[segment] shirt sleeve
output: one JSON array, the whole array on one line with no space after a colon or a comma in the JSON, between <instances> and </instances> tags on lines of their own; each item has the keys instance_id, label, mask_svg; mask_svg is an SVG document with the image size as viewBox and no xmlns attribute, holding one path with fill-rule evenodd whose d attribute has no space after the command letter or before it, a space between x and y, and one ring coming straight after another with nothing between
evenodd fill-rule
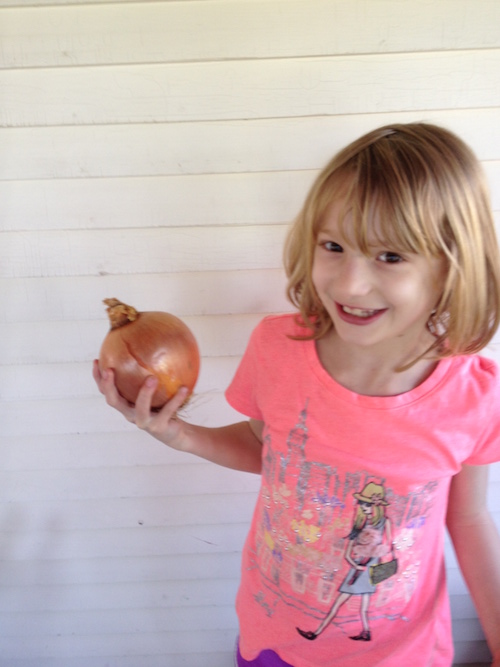
<instances>
[{"instance_id":1,"label":"shirt sleeve","mask_svg":"<svg viewBox=\"0 0 500 667\"><path fill-rule=\"evenodd\" d=\"M247 347L233 379L225 393L226 398L229 404L237 411L251 418L263 421L262 411L258 401L259 390L259 381L261 381L264 370L260 353L260 348L263 326L261 322L252 333Z\"/></svg>"},{"instance_id":2,"label":"shirt sleeve","mask_svg":"<svg viewBox=\"0 0 500 667\"><path fill-rule=\"evenodd\" d=\"M480 358L482 374L480 381L483 393L484 409L482 413L482 423L477 424L479 437L476 445L470 455L463 463L469 465L485 465L500 461L500 370L496 363L490 359Z\"/></svg>"}]
</instances>

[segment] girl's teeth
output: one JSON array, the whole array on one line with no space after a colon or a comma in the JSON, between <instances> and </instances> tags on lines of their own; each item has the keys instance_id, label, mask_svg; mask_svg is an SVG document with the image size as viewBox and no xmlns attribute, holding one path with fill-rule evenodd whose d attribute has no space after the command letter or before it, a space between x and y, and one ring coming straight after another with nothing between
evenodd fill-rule
<instances>
[{"instance_id":1,"label":"girl's teeth","mask_svg":"<svg viewBox=\"0 0 500 667\"><path fill-rule=\"evenodd\" d=\"M342 306L343 311L349 314L355 315L355 316L368 318L377 312L376 310L366 310L357 308L353 308L346 306Z\"/></svg>"}]
</instances>

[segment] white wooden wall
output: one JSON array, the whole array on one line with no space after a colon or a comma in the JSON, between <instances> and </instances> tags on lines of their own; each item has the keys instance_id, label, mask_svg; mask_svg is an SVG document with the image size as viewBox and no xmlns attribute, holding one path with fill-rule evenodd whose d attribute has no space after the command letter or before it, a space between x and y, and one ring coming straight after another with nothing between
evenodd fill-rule
<instances>
[{"instance_id":1,"label":"white wooden wall","mask_svg":"<svg viewBox=\"0 0 500 667\"><path fill-rule=\"evenodd\" d=\"M189 418L207 425L230 422L236 416L224 403L222 393L236 367L252 328L263 314L287 309L280 252L286 225L294 217L317 170L341 146L371 128L392 121L428 120L450 127L473 145L490 178L497 221L500 217L500 3L496 0L179 0L123 2L72 0L0 0L0 393L0 666L8 667L230 667L237 626L233 604L239 573L239 556L254 500L258 479L171 452L132 427L104 405L91 380L90 367L108 327L101 299L115 296L143 310L163 309L183 317L199 338L204 366ZM449 574L458 662L487 661L488 653L475 614L448 544ZM495 466L491 480L491 505L500 524L500 468Z\"/></svg>"}]
</instances>

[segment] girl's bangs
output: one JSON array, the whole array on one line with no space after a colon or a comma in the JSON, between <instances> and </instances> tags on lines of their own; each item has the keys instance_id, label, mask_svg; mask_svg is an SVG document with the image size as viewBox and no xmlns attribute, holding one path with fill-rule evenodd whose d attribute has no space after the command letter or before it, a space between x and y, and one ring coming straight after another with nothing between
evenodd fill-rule
<instances>
[{"instance_id":1,"label":"girl's bangs","mask_svg":"<svg viewBox=\"0 0 500 667\"><path fill-rule=\"evenodd\" d=\"M401 178L391 179L390 174L383 180L379 173L363 178L353 175L351 170L350 174L333 173L328 189L329 196L324 198L330 205L334 201L342 201L339 217L339 226L344 239L354 241L361 250L368 255L374 244L388 250L400 253L414 253L435 256L440 254L444 251L440 227L434 223L444 218L443 206L438 195L429 191L429 187L412 189L413 185L403 182ZM322 206L326 212L327 205Z\"/></svg>"}]
</instances>

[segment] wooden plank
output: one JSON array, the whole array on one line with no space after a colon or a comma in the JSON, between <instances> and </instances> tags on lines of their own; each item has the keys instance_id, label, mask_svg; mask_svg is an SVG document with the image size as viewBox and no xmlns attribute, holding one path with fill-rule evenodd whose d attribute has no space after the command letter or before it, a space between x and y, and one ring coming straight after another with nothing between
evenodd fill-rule
<instances>
[{"instance_id":1,"label":"wooden plank","mask_svg":"<svg viewBox=\"0 0 500 667\"><path fill-rule=\"evenodd\" d=\"M489 186L491 194L491 200L493 209L496 213L497 234L500 240L500 217L498 213L500 210L500 160L496 160L483 163L484 170Z\"/></svg>"},{"instance_id":2,"label":"wooden plank","mask_svg":"<svg viewBox=\"0 0 500 667\"><path fill-rule=\"evenodd\" d=\"M68 320L107 320L102 299L110 297L116 297L142 311L151 310L162 310L173 313L180 317L205 315L246 314L250 312L269 313L290 310L291 306L285 297L286 281L283 268L270 269L223 271L138 274L113 276L96 276L33 278L10 278L0 279L0 323L61 321Z\"/></svg>"},{"instance_id":3,"label":"wooden plank","mask_svg":"<svg viewBox=\"0 0 500 667\"><path fill-rule=\"evenodd\" d=\"M456 619L453 624L453 635L455 639L459 639L462 641L469 641L484 640L484 634L481 628L480 621L476 618L471 619Z\"/></svg>"},{"instance_id":4,"label":"wooden plank","mask_svg":"<svg viewBox=\"0 0 500 667\"><path fill-rule=\"evenodd\" d=\"M500 462L496 463L489 466L489 478L490 482L493 481L497 482L500 481Z\"/></svg>"},{"instance_id":5,"label":"wooden plank","mask_svg":"<svg viewBox=\"0 0 500 667\"><path fill-rule=\"evenodd\" d=\"M453 620L458 619L469 619L477 617L477 613L474 605L469 595L452 595L450 597L450 602L452 617Z\"/></svg>"},{"instance_id":6,"label":"wooden plank","mask_svg":"<svg viewBox=\"0 0 500 667\"><path fill-rule=\"evenodd\" d=\"M318 171L301 171L171 177L63 180L47 181L0 181L0 230L9 231L55 230L153 227L214 226L244 225L291 222L298 213ZM497 225L500 232L500 190L499 184L500 160L483 162L492 193L492 202L496 211Z\"/></svg>"},{"instance_id":7,"label":"wooden plank","mask_svg":"<svg viewBox=\"0 0 500 667\"><path fill-rule=\"evenodd\" d=\"M33 469L67 470L85 468L90 469L104 466L133 467L164 465L196 465L200 463L199 458L173 450L163 445L138 429L128 429L124 432L122 420L117 420L119 427L116 432L110 431L103 433L51 433L47 434L7 436L2 432L0 436L0 450L2 457L2 468L5 472L9 471L26 470L28 461Z\"/></svg>"},{"instance_id":8,"label":"wooden plank","mask_svg":"<svg viewBox=\"0 0 500 667\"><path fill-rule=\"evenodd\" d=\"M227 644L224 651L208 652L204 649L197 651L196 644L190 648L189 652L182 654L169 654L166 646L162 654L140 655L140 667L199 667L201 663L205 667L234 667L234 649L236 638L235 632ZM12 658L8 667L103 667L103 656L67 656L61 657L52 655L48 659L39 655L34 658ZM119 648L113 655L105 655L106 667L137 667L137 655L128 656L122 655ZM118 639L118 647L122 645ZM100 3L105 0L95 0ZM121 0L125 3L130 0Z\"/></svg>"},{"instance_id":9,"label":"wooden plank","mask_svg":"<svg viewBox=\"0 0 500 667\"><path fill-rule=\"evenodd\" d=\"M0 163L0 180L21 180L19 184L2 184L0 203L13 197L11 187L43 187L44 200L40 200L36 189L28 196L35 199L30 209L32 218L40 224L46 208L52 209L51 188L66 185L50 182L56 179L75 179L210 174L304 170L317 169L327 162L339 149L362 134L374 128L391 123L425 121L448 127L464 138L474 149L481 160L498 159L500 152L500 112L498 108L488 108L411 111L401 110L391 113L362 113L343 116L326 116L235 121L144 124L105 126L2 128L0 132L3 159ZM99 212L106 194L97 189L92 192L95 203L91 198L83 199L81 215L87 210L88 225ZM113 197L114 206L122 217L134 199L123 187L119 197ZM60 192L57 200L66 220L77 214L77 204L72 208L66 206L64 192ZM138 198L144 208L142 217L148 217L148 191ZM74 198L79 186L66 183L67 195ZM19 200L15 209L19 217L29 204ZM22 181L31 179L50 179L42 184L27 184ZM239 181L234 178L227 184L228 196ZM205 196L203 188L193 179L193 189L201 188L200 196ZM139 187L148 188L148 181L139 181ZM216 206L218 193L214 192L212 206ZM173 208L169 205L163 208L163 216ZM168 187L170 180L162 179L162 187ZM106 187L113 190L113 181L106 181ZM111 210L100 215L113 217ZM131 179L126 188L135 186ZM217 186L217 178L209 180Z\"/></svg>"},{"instance_id":10,"label":"wooden plank","mask_svg":"<svg viewBox=\"0 0 500 667\"><path fill-rule=\"evenodd\" d=\"M1 367L2 381L2 389L1 394L3 400L35 400L41 396L47 399L54 399L79 396L86 397L95 395L96 387L90 373L91 367L90 361L74 364L51 364L43 363L32 365L12 365ZM215 391L222 392L232 379L240 359L239 355L233 357L210 357L202 358L200 375L195 390L195 396L200 398Z\"/></svg>"},{"instance_id":11,"label":"wooden plank","mask_svg":"<svg viewBox=\"0 0 500 667\"><path fill-rule=\"evenodd\" d=\"M6 544L17 547L22 559L35 560L53 557L57 559L89 558L126 557L144 557L174 555L181 558L184 554L225 553L240 552L248 531L248 522L238 524L200 526L122 529L115 528L111 531L89 531L55 532L32 528L27 534L19 533L6 534ZM39 602L29 603L31 587L20 587L19 595L22 599L17 604L9 605L9 598L17 598L17 587L5 587L5 594L0 599L0 611L21 611L25 601L27 610L37 610ZM107 600L104 589L98 596L100 583L83 585L79 588L94 589L96 598L96 608L116 608L121 606L122 600ZM129 584L130 590L139 591L144 587L154 590L158 582L146 583ZM79 587L73 584L65 587L66 596L72 598L76 595L74 589ZM205 584L217 588L219 582L208 579L204 582L200 581L193 582L193 586ZM130 599L126 606L131 607L138 603L138 598L134 600ZM108 584L110 589L119 589L121 582L116 584ZM164 582L163 587L176 586L177 582ZM206 599L200 599L197 604L207 604ZM232 599L225 599L226 604L231 603ZM177 597L171 604L175 607ZM224 602L219 596L218 603ZM74 608L71 603L66 608Z\"/></svg>"},{"instance_id":12,"label":"wooden plank","mask_svg":"<svg viewBox=\"0 0 500 667\"><path fill-rule=\"evenodd\" d=\"M119 645L119 653L135 658L136 664L138 659L142 661L142 655L164 655L168 652L170 659L163 663L167 667L175 667L179 664L179 655L195 654L197 661L189 664L196 665L205 664L205 654L227 650L234 646L235 633L233 629L226 630L200 631L196 633L196 646L193 646L193 632L172 632L162 629L155 632L127 634L104 634L96 636L58 636L54 635L32 644L31 642L19 642L18 638L6 639L2 641L2 659L9 660L8 666L18 667L12 658L23 659L71 659L76 655L100 659L102 665L102 657L110 655L114 655ZM198 645L204 649L196 649Z\"/></svg>"},{"instance_id":13,"label":"wooden plank","mask_svg":"<svg viewBox=\"0 0 500 667\"><path fill-rule=\"evenodd\" d=\"M89 0L0 0L0 7L6 8L19 7L27 8L36 7L50 7L64 5L65 8L75 5L82 5L89 4ZM90 0L91 4L110 4L116 0ZM179 0L145 0L151 2L178 2ZM120 3L136 3L138 0L119 0ZM209 1L211 0L195 0L199 2ZM181 2L187 1L189 0L180 0Z\"/></svg>"},{"instance_id":14,"label":"wooden plank","mask_svg":"<svg viewBox=\"0 0 500 667\"><path fill-rule=\"evenodd\" d=\"M88 469L74 467L66 469L37 469L35 458L25 470L0 471L2 481L1 494L2 501L13 503L46 502L119 498L160 498L168 506L167 498L210 495L222 496L235 493L254 493L258 486L258 476L229 469L198 459L185 463L134 466L124 465L118 456L113 463L103 454L102 458L96 457L94 465ZM145 539L150 530L148 526L133 525L143 531ZM57 532L57 523L51 529ZM151 535L155 535L154 526ZM25 482L30 484L21 487Z\"/></svg>"},{"instance_id":15,"label":"wooden plank","mask_svg":"<svg viewBox=\"0 0 500 667\"><path fill-rule=\"evenodd\" d=\"M204 271L227 269L275 269L281 266L283 244L288 225L249 225L236 227L142 228L115 230L95 230L3 232L0 248L0 277L72 276L93 275Z\"/></svg>"},{"instance_id":16,"label":"wooden plank","mask_svg":"<svg viewBox=\"0 0 500 667\"><path fill-rule=\"evenodd\" d=\"M102 635L96 640L91 635L87 636L77 635L72 637L68 634L66 641L58 641L57 636L45 636L43 643L46 649L38 654L33 651L39 650L38 646L34 647L24 641L22 651L15 647L20 643L14 639L5 640L5 650L4 657L8 658L18 656L62 657L67 655L69 658L76 653L92 656L99 655L96 651L102 651L104 647L113 645L113 643L119 641L123 649L129 655L139 656L147 646L147 652L159 653L166 642L172 652L191 653L193 648L189 644L190 632L179 632L173 633L164 630L156 636L151 633L129 633L122 635ZM222 649L225 643L229 640L232 630L205 630L199 632L204 638L207 653L216 648ZM458 659L467 660L467 643L472 640L460 639L458 643ZM484 642L479 646L484 647L480 652L479 659L488 660L489 654Z\"/></svg>"},{"instance_id":17,"label":"wooden plank","mask_svg":"<svg viewBox=\"0 0 500 667\"><path fill-rule=\"evenodd\" d=\"M55 560L72 560L76 558L96 559L121 556L139 558L174 556L182 559L185 554L228 553L240 553L248 531L248 522L237 524L225 524L206 526L169 527L130 529L115 529L104 531L66 531L56 532L43 530L33 526L29 532L5 533L5 544L20 553L20 560L37 561L55 556ZM17 586L6 587L9 593L0 601L0 610L9 611L8 597L15 597ZM156 581L150 584L139 581L130 583L130 588L139 589L143 586L154 588ZM66 596L73 597L76 584L64 585ZM193 585L204 582L216 586L220 580L210 579L202 580L197 578ZM102 583L80 585L79 587L93 589L97 592ZM115 608L116 601L107 602L103 601L101 608ZM22 589L22 597L29 596L30 587L18 587ZM166 587L179 583L167 581L165 576L164 581ZM107 585L111 588L119 588L122 582ZM25 610L35 610L37 606L28 605ZM22 607L11 606L13 611L20 611ZM137 603L137 599L128 603L132 606ZM198 604L206 604L206 600L200 600ZM51 587L43 586L46 590Z\"/></svg>"},{"instance_id":18,"label":"wooden plank","mask_svg":"<svg viewBox=\"0 0 500 667\"><path fill-rule=\"evenodd\" d=\"M17 556L4 559L0 573L0 581L2 585L33 586L42 582L46 585L60 585L108 583L133 582L149 582L175 580L190 580L207 579L207 571L213 579L238 578L241 565L241 553L236 550L232 552L185 554L180 559L177 554L170 555L127 557L119 554L105 558L41 559L31 560Z\"/></svg>"},{"instance_id":19,"label":"wooden plank","mask_svg":"<svg viewBox=\"0 0 500 667\"><path fill-rule=\"evenodd\" d=\"M97 356L104 338L109 328L106 319L102 317L94 321L35 321L28 325L24 322L18 323L5 323L2 327L2 363L6 365L64 363L90 363ZM248 315L219 315L186 317L182 318L192 330L197 340L203 357L233 357L242 355L252 330L265 314L255 313ZM495 357L494 352L486 351L485 356ZM500 342L500 331L495 340Z\"/></svg>"},{"instance_id":20,"label":"wooden plank","mask_svg":"<svg viewBox=\"0 0 500 667\"><path fill-rule=\"evenodd\" d=\"M79 638L98 637L111 634L117 637L121 634L134 637L139 634L149 638L152 632L161 631L166 635L162 654L157 654L157 649L152 651L153 655L139 657L141 667L153 665L152 658L159 656L162 661L155 664L178 666L191 664L196 667L200 664L216 667L231 666L230 652L237 629L237 623L234 610L232 605L214 607L214 605L203 607L185 607L161 609L140 608L133 610L124 609L53 612L41 612L23 613L23 617L14 613L1 615L3 632L2 636L19 642L20 638L17 628L26 628L22 638L33 646L37 646L44 641L44 637L50 637L53 650L50 665L60 665L64 667L76 665L103 665L102 657L93 658L89 656L82 658L67 657L67 662L60 662L60 645L54 640L58 636L73 636L75 640L75 655L85 655L84 645L89 639L79 642ZM221 654L198 653L194 644L182 653L173 654L177 662L172 662L165 654L167 647L172 645L168 633L189 633L197 635L198 631L215 633L223 631L232 633L232 639L227 642L227 663L221 658ZM128 665L136 667L138 658L132 649L131 657L123 656L119 662L106 658L106 665ZM36 666L48 664L44 659L39 657ZM154 646L156 639L146 641L146 646ZM212 662L212 655L219 656L219 662ZM17 659L8 664L20 665ZM191 653L193 662L187 662ZM78 662L85 659L88 663ZM40 654L45 652L41 649Z\"/></svg>"},{"instance_id":21,"label":"wooden plank","mask_svg":"<svg viewBox=\"0 0 500 667\"><path fill-rule=\"evenodd\" d=\"M482 351L483 355L493 359L500 365L500 333L497 333L496 337L493 340L489 346Z\"/></svg>"},{"instance_id":22,"label":"wooden plank","mask_svg":"<svg viewBox=\"0 0 500 667\"><path fill-rule=\"evenodd\" d=\"M127 633L149 633L152 629L152 609L122 609L119 614L116 610L95 610L67 611L63 614L58 612L24 612L22 619L19 613L0 613L0 621L3 637L40 637L53 635L59 633L79 635L102 634L110 631ZM154 627L168 628L172 632L206 630L237 629L237 622L233 604L216 608L212 606L204 607L179 607L176 613L169 609L154 609Z\"/></svg>"},{"instance_id":23,"label":"wooden plank","mask_svg":"<svg viewBox=\"0 0 500 667\"><path fill-rule=\"evenodd\" d=\"M18 278L123 275L139 274L176 273L229 270L279 269L282 265L282 251L288 224L269 224L216 227L200 226L196 227L142 228L83 230L13 231L3 232L0 247L0 278ZM488 164L487 174L500 173L500 162ZM493 192L494 204L496 197L500 198L500 187Z\"/></svg>"},{"instance_id":24,"label":"wooden plank","mask_svg":"<svg viewBox=\"0 0 500 667\"><path fill-rule=\"evenodd\" d=\"M89 0L0 0L0 7L6 8L19 7L25 8L38 7L48 7L64 5L65 8L75 5L82 5L89 4ZM110 4L115 0L91 0L91 4ZM147 0L150 2L178 2L179 0ZM119 0L120 4L131 3L136 3L138 0ZM209 1L211 0L195 0L199 2ZM180 0L182 2L187 0Z\"/></svg>"},{"instance_id":25,"label":"wooden plank","mask_svg":"<svg viewBox=\"0 0 500 667\"><path fill-rule=\"evenodd\" d=\"M71 533L87 530L93 531L106 530L147 528L181 526L191 526L195 531L199 525L216 526L222 522L226 524L250 523L257 495L257 488L251 492L240 490L230 491L223 488L220 493L198 493L173 496L140 497L136 498L124 497L73 499L64 501L64 507L61 507L60 500L37 501L30 514L30 525L36 529L44 525L45 517L58 515L57 531L46 530L46 534L61 531ZM20 501L3 508L2 530L8 534L23 533L24 529L19 526L18 517L22 515L28 504ZM188 477L195 468L188 466L186 471L183 467L173 469L171 473L165 474L165 484L169 483L171 475L177 474ZM186 570L183 576L177 578L190 578ZM134 469L128 471L129 477L134 474ZM167 573L164 577L171 578L173 573ZM212 470L206 469L205 473L210 474ZM234 477L241 477L236 472ZM210 571L211 577L216 575Z\"/></svg>"},{"instance_id":26,"label":"wooden plank","mask_svg":"<svg viewBox=\"0 0 500 667\"><path fill-rule=\"evenodd\" d=\"M33 645L25 641L20 645L17 639L5 639L2 643L3 652L1 658L9 660L9 665L13 664L10 659L15 657L26 658L38 657L43 658L70 658L76 655L83 655L101 659L102 665L102 655L106 656L119 646L120 653L140 659L143 654L152 655L177 654L197 653L198 665L204 664L203 656L212 652L226 650L234 645L235 633L233 629L225 630L200 630L197 637L205 648L202 652L193 647L193 638L191 632L169 632L164 628L160 628L157 632L126 634L103 634L99 636L49 636ZM175 661L169 661L167 665L176 666Z\"/></svg>"},{"instance_id":27,"label":"wooden plank","mask_svg":"<svg viewBox=\"0 0 500 667\"><path fill-rule=\"evenodd\" d=\"M111 498L149 498L156 497L164 499L177 496L204 495L220 494L222 489L227 494L242 492L252 493L255 489L255 479L253 475L241 473L198 459L196 463L152 466L122 466L117 459L114 465L103 465L89 469L77 468L66 470L36 470L36 459L27 470L0 472L2 483L1 489L2 499L7 499L12 503L32 502L35 498L40 503L56 501L62 502L74 500L93 500ZM149 527L136 525L135 529L142 530L144 537L155 534L155 529L151 532ZM57 525L51 529L57 533Z\"/></svg>"},{"instance_id":28,"label":"wooden plank","mask_svg":"<svg viewBox=\"0 0 500 667\"><path fill-rule=\"evenodd\" d=\"M158 176L147 178L117 178L69 180L5 181L0 183L0 229L6 230L107 229L147 227L242 225L291 221L297 214L317 172L299 171L216 175Z\"/></svg>"},{"instance_id":29,"label":"wooden plank","mask_svg":"<svg viewBox=\"0 0 500 667\"><path fill-rule=\"evenodd\" d=\"M352 0L347 4L342 0L260 0L232 2L211 0L211 2L113 3L97 5L67 3L63 10L44 1L44 7L4 11L0 23L0 40L2 44L0 68L75 66L99 64L173 62L228 59L315 56L346 53L370 53L442 50L497 47L500 43L496 27L500 22L499 4L490 0L480 0L473 5L467 0L444 0L431 4L409 0L387 0L375 3L369 0ZM9 0L0 3L0 7L23 5Z\"/></svg>"},{"instance_id":30,"label":"wooden plank","mask_svg":"<svg viewBox=\"0 0 500 667\"><path fill-rule=\"evenodd\" d=\"M500 68L500 50L487 49L478 51L446 52L368 56L347 56L285 60L211 62L207 63L110 66L79 68L4 70L0 72L0 87L3 92L3 102L0 108L0 125L12 127L33 126L172 122L177 121L216 120L349 114L366 112L368 99L371 111L380 112L458 108L498 106L500 102L500 89L497 84L497 73Z\"/></svg>"},{"instance_id":31,"label":"wooden plank","mask_svg":"<svg viewBox=\"0 0 500 667\"><path fill-rule=\"evenodd\" d=\"M201 461L196 457L184 454L166 447L141 431L132 428L125 431L121 428L114 433L108 429L105 433L45 434L37 434L36 438L30 435L7 436L0 433L0 450L2 454L2 468L4 472L27 469L26 461L33 461L35 469L66 470L77 468L90 468L105 466L127 466L131 467L181 464L185 465L197 464ZM500 494L500 462L489 466L490 474L490 486ZM500 515L497 510L499 522Z\"/></svg>"},{"instance_id":32,"label":"wooden plank","mask_svg":"<svg viewBox=\"0 0 500 667\"><path fill-rule=\"evenodd\" d=\"M96 398L62 399L55 400L18 401L4 402L0 404L0 422L2 426L2 433L5 437L29 435L33 436L53 434L98 433L119 433L133 427L123 420L122 416L110 409L104 404L101 396L97 394ZM188 421L206 426L218 426L242 420L242 416L227 405L222 395L217 393L211 393L190 402L184 410L183 414Z\"/></svg>"},{"instance_id":33,"label":"wooden plank","mask_svg":"<svg viewBox=\"0 0 500 667\"><path fill-rule=\"evenodd\" d=\"M2 363L7 364L22 364L84 362L90 363L96 357L109 327L106 319L102 317L97 321L35 322L28 326L24 324L6 323L2 328ZM242 355L252 330L262 318L263 314L252 314L188 317L182 318L196 336L203 357L222 357Z\"/></svg>"},{"instance_id":34,"label":"wooden plank","mask_svg":"<svg viewBox=\"0 0 500 667\"><path fill-rule=\"evenodd\" d=\"M2 454L2 470L24 470L28 467L26 461L32 461L35 469L67 470L74 468L99 468L103 466L127 466L131 467L142 466L188 464L199 464L199 458L168 448L138 429L123 430L121 421L117 420L120 427L114 432L109 430L103 433L41 434L36 438L29 434L13 436L0 435L0 450Z\"/></svg>"},{"instance_id":35,"label":"wooden plank","mask_svg":"<svg viewBox=\"0 0 500 667\"><path fill-rule=\"evenodd\" d=\"M479 667L483 666L488 667L491 665L491 654L485 641L461 641L458 637L454 642L454 647L455 651L454 658L457 664L465 663L467 667Z\"/></svg>"}]
</instances>

